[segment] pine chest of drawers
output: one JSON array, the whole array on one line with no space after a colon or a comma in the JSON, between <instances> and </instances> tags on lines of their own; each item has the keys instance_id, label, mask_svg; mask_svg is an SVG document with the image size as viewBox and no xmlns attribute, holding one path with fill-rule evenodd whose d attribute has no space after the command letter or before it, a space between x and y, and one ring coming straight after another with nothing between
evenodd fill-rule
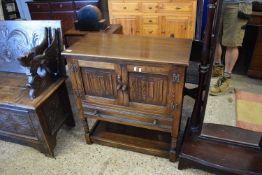
<instances>
[{"instance_id":1,"label":"pine chest of drawers","mask_svg":"<svg viewBox=\"0 0 262 175\"><path fill-rule=\"evenodd\" d=\"M194 37L196 17L196 0L109 0L108 3L110 20L111 24L121 24L123 27L123 33L127 35L159 36L167 37L184 38L192 38Z\"/></svg>"},{"instance_id":2,"label":"pine chest of drawers","mask_svg":"<svg viewBox=\"0 0 262 175\"><path fill-rule=\"evenodd\" d=\"M171 161L176 159L176 146L180 122L185 72L188 63L191 47L191 40L185 39L161 38L119 35L109 35L101 33L96 34L94 33L86 36L67 50L62 53L66 58L69 64L70 76L81 120L85 130L85 137L88 144L93 142L116 147L164 157L169 157ZM88 126L87 117L98 120L91 130Z\"/></svg>"}]
</instances>

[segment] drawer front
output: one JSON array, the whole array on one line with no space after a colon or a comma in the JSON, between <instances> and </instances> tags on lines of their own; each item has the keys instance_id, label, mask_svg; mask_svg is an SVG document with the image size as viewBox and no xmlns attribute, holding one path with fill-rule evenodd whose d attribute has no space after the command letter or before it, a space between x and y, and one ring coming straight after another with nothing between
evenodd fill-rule
<instances>
[{"instance_id":1,"label":"drawer front","mask_svg":"<svg viewBox=\"0 0 262 175\"><path fill-rule=\"evenodd\" d=\"M14 110L2 108L0 108L0 135L2 131L3 132L6 134L20 137L35 138L36 140L36 137L32 123L28 112L26 111L18 110Z\"/></svg>"},{"instance_id":2,"label":"drawer front","mask_svg":"<svg viewBox=\"0 0 262 175\"><path fill-rule=\"evenodd\" d=\"M162 13L168 12L166 13L175 12L185 12L192 13L193 8L193 4L191 3L161 3L159 10L159 12L164 12Z\"/></svg>"},{"instance_id":3,"label":"drawer front","mask_svg":"<svg viewBox=\"0 0 262 175\"><path fill-rule=\"evenodd\" d=\"M87 5L93 5L97 6L98 4L98 2L86 1L75 1L75 6L76 10L78 10Z\"/></svg>"},{"instance_id":4,"label":"drawer front","mask_svg":"<svg viewBox=\"0 0 262 175\"><path fill-rule=\"evenodd\" d=\"M31 15L32 20L46 20L51 19L50 13L48 12L49 13L45 12L33 12L29 15Z\"/></svg>"},{"instance_id":5,"label":"drawer front","mask_svg":"<svg viewBox=\"0 0 262 175\"><path fill-rule=\"evenodd\" d=\"M144 16L142 20L143 20L143 24L158 24L158 17L154 16L155 17L145 16Z\"/></svg>"},{"instance_id":6,"label":"drawer front","mask_svg":"<svg viewBox=\"0 0 262 175\"><path fill-rule=\"evenodd\" d=\"M118 123L131 125L141 127L158 130L170 132L171 130L172 122L172 118L167 118L157 115L152 115L134 112L135 111L121 110L120 110L116 108L100 106L95 106L91 105L83 104L84 113L87 117L95 119Z\"/></svg>"},{"instance_id":7,"label":"drawer front","mask_svg":"<svg viewBox=\"0 0 262 175\"><path fill-rule=\"evenodd\" d=\"M48 3L28 3L28 5L30 12L45 12L50 11L50 7Z\"/></svg>"},{"instance_id":8,"label":"drawer front","mask_svg":"<svg viewBox=\"0 0 262 175\"><path fill-rule=\"evenodd\" d=\"M159 7L158 4L159 3L143 3L142 6L142 11L146 13L154 13L158 12Z\"/></svg>"},{"instance_id":9,"label":"drawer front","mask_svg":"<svg viewBox=\"0 0 262 175\"><path fill-rule=\"evenodd\" d=\"M112 8L113 12L136 12L140 11L139 5L138 1L137 3L112 3Z\"/></svg>"},{"instance_id":10,"label":"drawer front","mask_svg":"<svg viewBox=\"0 0 262 175\"><path fill-rule=\"evenodd\" d=\"M53 11L67 11L74 10L73 5L73 3L71 2L51 2L51 7Z\"/></svg>"},{"instance_id":11,"label":"drawer front","mask_svg":"<svg viewBox=\"0 0 262 175\"><path fill-rule=\"evenodd\" d=\"M159 34L159 30L157 25L144 25L143 28L143 35L148 36L158 36Z\"/></svg>"}]
</instances>

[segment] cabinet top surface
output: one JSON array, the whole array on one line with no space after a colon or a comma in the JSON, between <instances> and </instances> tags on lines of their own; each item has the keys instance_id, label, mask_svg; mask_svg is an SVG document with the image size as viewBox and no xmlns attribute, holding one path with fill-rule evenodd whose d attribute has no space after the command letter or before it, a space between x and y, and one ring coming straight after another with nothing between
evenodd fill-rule
<instances>
[{"instance_id":1,"label":"cabinet top surface","mask_svg":"<svg viewBox=\"0 0 262 175\"><path fill-rule=\"evenodd\" d=\"M117 59L131 61L143 61L150 62L169 63L183 65L188 65L191 49L192 40L188 39L178 39L170 38L150 37L134 36L118 35L113 35L101 33L90 33L63 52L62 51L62 55L75 56L82 56L87 59L91 57L107 59Z\"/></svg>"}]
</instances>

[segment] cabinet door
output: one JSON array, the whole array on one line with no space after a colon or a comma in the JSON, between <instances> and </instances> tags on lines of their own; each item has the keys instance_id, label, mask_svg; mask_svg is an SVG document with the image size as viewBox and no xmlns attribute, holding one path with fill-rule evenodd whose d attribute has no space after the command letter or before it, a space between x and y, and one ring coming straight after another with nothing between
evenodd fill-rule
<instances>
[{"instance_id":1,"label":"cabinet door","mask_svg":"<svg viewBox=\"0 0 262 175\"><path fill-rule=\"evenodd\" d=\"M77 87L76 90L79 91L74 93L81 97L82 101L87 102L90 104L94 104L117 105L121 105L121 91L117 91L118 84L121 82L121 69L119 65L113 63L97 62L78 60L74 60L69 62L69 71L75 75L75 83Z\"/></svg>"},{"instance_id":2,"label":"cabinet door","mask_svg":"<svg viewBox=\"0 0 262 175\"><path fill-rule=\"evenodd\" d=\"M125 92L128 97L129 98L125 98L127 104L129 108L132 108L137 111L144 112L150 114L158 114L166 116L171 116L171 113L178 104L176 104L176 92L177 87L180 83L175 82L175 76L182 78L181 82L183 83L183 73L180 69L169 65L161 66L132 65L127 65L126 70L127 73L122 75L124 81L127 85L128 88Z\"/></svg>"},{"instance_id":3,"label":"cabinet door","mask_svg":"<svg viewBox=\"0 0 262 175\"><path fill-rule=\"evenodd\" d=\"M164 36L178 38L191 38L192 35L190 33L190 20L188 16L171 16L169 17L163 17L162 20L162 33Z\"/></svg>"},{"instance_id":4,"label":"cabinet door","mask_svg":"<svg viewBox=\"0 0 262 175\"><path fill-rule=\"evenodd\" d=\"M111 19L111 24L121 24L123 28L123 34L128 35L139 35L140 33L140 24L139 17L135 16L112 16Z\"/></svg>"}]
</instances>

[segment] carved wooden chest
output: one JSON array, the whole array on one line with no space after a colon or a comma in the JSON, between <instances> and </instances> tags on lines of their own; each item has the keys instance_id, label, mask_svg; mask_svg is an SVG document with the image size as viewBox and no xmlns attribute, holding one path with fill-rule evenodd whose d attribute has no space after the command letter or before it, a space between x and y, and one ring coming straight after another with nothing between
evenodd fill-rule
<instances>
[{"instance_id":1,"label":"carved wooden chest","mask_svg":"<svg viewBox=\"0 0 262 175\"><path fill-rule=\"evenodd\" d=\"M176 146L180 122L185 72L188 63L191 47L191 40L183 39L141 37L137 36L133 37L120 35L94 34L90 34L62 53L66 58L69 64L70 77L73 85L73 89L77 99L77 104L80 115L85 131L85 135L87 143L93 142L159 156L168 157L172 160L176 160ZM87 117L98 120L92 129L88 128Z\"/></svg>"}]
</instances>

